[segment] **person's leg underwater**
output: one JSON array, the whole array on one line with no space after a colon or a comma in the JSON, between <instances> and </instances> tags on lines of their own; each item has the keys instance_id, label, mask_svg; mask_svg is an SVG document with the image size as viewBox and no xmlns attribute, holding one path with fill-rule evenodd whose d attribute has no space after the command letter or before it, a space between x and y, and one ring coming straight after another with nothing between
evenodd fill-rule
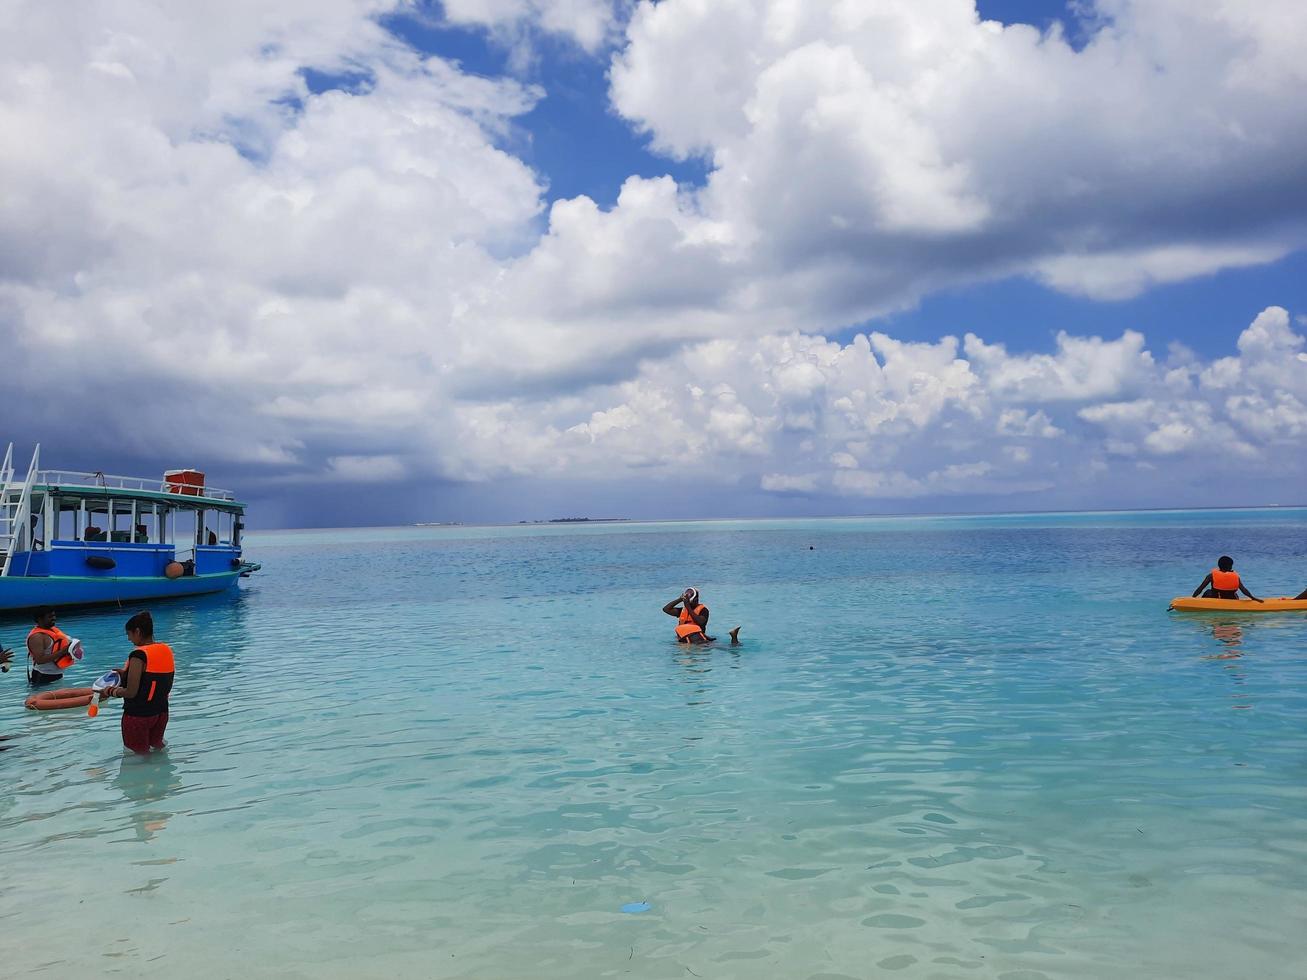
<instances>
[{"instance_id":1,"label":"person's leg underwater","mask_svg":"<svg viewBox=\"0 0 1307 980\"><path fill-rule=\"evenodd\" d=\"M168 712L165 711L154 717L149 732L149 745L152 750L160 750L166 747L164 736L168 721Z\"/></svg>"}]
</instances>

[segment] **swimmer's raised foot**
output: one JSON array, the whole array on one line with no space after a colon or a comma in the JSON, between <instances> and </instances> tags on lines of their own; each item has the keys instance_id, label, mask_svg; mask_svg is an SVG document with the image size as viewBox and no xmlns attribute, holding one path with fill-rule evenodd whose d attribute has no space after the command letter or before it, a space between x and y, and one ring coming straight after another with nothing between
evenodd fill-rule
<instances>
[{"instance_id":1,"label":"swimmer's raised foot","mask_svg":"<svg viewBox=\"0 0 1307 980\"><path fill-rule=\"evenodd\" d=\"M731 640L731 646L740 645L738 635L742 626L738 626L729 631L729 633Z\"/></svg>"}]
</instances>

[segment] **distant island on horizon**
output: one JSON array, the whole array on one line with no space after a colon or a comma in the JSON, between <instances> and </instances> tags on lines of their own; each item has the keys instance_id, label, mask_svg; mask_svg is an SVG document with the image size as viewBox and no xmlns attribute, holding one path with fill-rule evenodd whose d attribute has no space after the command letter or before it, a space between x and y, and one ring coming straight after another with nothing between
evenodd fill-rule
<instances>
[{"instance_id":1,"label":"distant island on horizon","mask_svg":"<svg viewBox=\"0 0 1307 980\"><path fill-rule=\"evenodd\" d=\"M521 520L517 522L520 524L535 523L533 524L548 523L568 524L575 523L612 523L629 522L631 518L603 518L581 517L565 517L551 519L544 521L539 520L531 521Z\"/></svg>"}]
</instances>

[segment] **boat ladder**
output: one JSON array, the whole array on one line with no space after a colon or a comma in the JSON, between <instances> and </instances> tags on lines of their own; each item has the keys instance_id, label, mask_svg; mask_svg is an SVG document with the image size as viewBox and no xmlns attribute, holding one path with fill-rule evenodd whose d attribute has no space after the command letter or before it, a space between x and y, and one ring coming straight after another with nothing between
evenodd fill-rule
<instances>
[{"instance_id":1,"label":"boat ladder","mask_svg":"<svg viewBox=\"0 0 1307 980\"><path fill-rule=\"evenodd\" d=\"M31 548L31 535L27 525L30 513L31 491L39 466L39 443L35 448L29 469L21 484L14 481L14 471L12 463L13 447L11 442L0 467L0 577L8 576L14 552L26 542L26 548Z\"/></svg>"}]
</instances>

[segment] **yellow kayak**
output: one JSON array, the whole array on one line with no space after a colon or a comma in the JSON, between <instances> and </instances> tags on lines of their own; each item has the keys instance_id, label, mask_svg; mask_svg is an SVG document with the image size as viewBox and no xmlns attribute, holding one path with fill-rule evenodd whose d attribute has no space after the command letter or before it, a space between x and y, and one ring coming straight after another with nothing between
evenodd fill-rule
<instances>
[{"instance_id":1,"label":"yellow kayak","mask_svg":"<svg viewBox=\"0 0 1307 980\"><path fill-rule=\"evenodd\" d=\"M1176 611L1223 611L1252 612L1307 611L1307 599L1295 599L1287 597L1268 598L1261 602L1244 599L1230 599L1177 597L1171 601L1169 609Z\"/></svg>"}]
</instances>

